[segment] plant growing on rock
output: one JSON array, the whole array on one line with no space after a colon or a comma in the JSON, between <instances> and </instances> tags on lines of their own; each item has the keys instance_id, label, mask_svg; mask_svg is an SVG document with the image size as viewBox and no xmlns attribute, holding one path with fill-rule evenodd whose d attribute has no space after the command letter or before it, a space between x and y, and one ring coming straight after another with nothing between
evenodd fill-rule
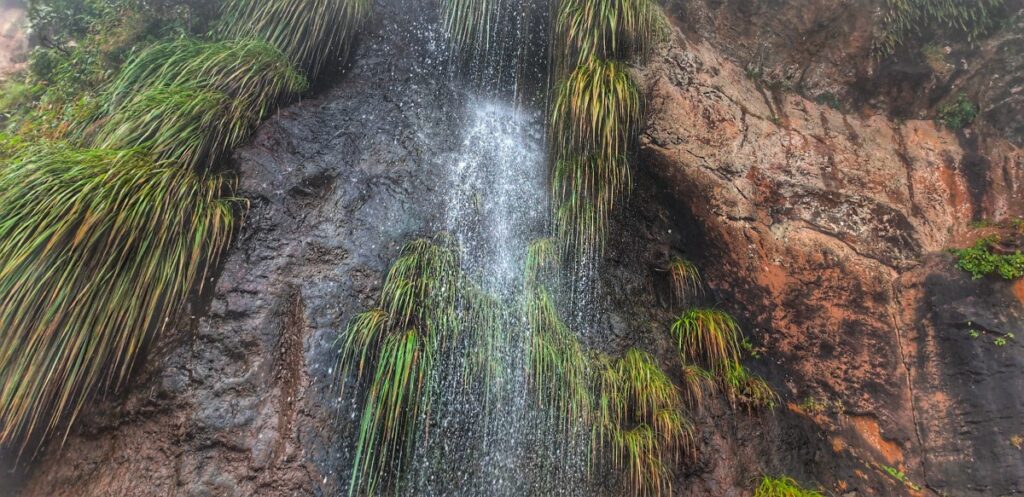
<instances>
[{"instance_id":1,"label":"plant growing on rock","mask_svg":"<svg viewBox=\"0 0 1024 497\"><path fill-rule=\"evenodd\" d=\"M671 333L675 339L684 363L693 362L700 362L716 373L722 374L728 370L730 365L739 361L739 347L741 332L738 324L729 314L721 310L709 309L691 309L683 313L672 325Z\"/></svg>"},{"instance_id":2,"label":"plant growing on rock","mask_svg":"<svg viewBox=\"0 0 1024 497\"><path fill-rule=\"evenodd\" d=\"M651 355L636 349L629 349L623 357L609 364L600 371L595 442L609 449L611 462L626 472L628 485L632 495L647 496L671 494L671 472L665 462L675 460L688 448L693 446L691 423L682 415L682 402L678 390Z\"/></svg>"},{"instance_id":3,"label":"plant growing on rock","mask_svg":"<svg viewBox=\"0 0 1024 497\"><path fill-rule=\"evenodd\" d=\"M973 43L990 32L998 23L997 13L1004 4L1006 0L886 0L886 7L883 14L880 36L875 40L875 48L881 55L890 55L910 38L935 29L943 29L955 34L966 36L967 40Z\"/></svg>"},{"instance_id":4,"label":"plant growing on rock","mask_svg":"<svg viewBox=\"0 0 1024 497\"><path fill-rule=\"evenodd\" d=\"M674 298L678 301L682 301L703 291L702 281L700 273L695 264L685 258L675 257L669 264L667 269L670 275L673 294Z\"/></svg>"},{"instance_id":5,"label":"plant growing on rock","mask_svg":"<svg viewBox=\"0 0 1024 497\"><path fill-rule=\"evenodd\" d=\"M749 410L762 409L774 409L778 401L778 395L766 380L757 375L750 373L740 362L730 362L725 373L725 384L732 406L743 405Z\"/></svg>"},{"instance_id":6,"label":"plant growing on rock","mask_svg":"<svg viewBox=\"0 0 1024 497\"><path fill-rule=\"evenodd\" d=\"M461 272L458 247L450 237L442 234L430 239L418 239L406 244L388 272L381 293L378 307L354 317L340 341L339 380L342 392L353 371L359 389L358 400L362 408L349 493L376 495L394 467L408 461L418 433L418 424L431 407L432 393L428 376L441 354L464 353L469 368L463 371L467 379L481 375L492 379L486 353L475 354L475 347L489 347L500 333L502 318L497 302L475 287Z\"/></svg>"},{"instance_id":7,"label":"plant growing on rock","mask_svg":"<svg viewBox=\"0 0 1024 497\"><path fill-rule=\"evenodd\" d=\"M217 31L223 38L252 39L263 40L283 52L288 60L304 71L312 79L316 78L330 59L337 59L344 56L357 32L371 11L372 4L371 0L226 0L223 5L223 19Z\"/></svg>"},{"instance_id":8,"label":"plant growing on rock","mask_svg":"<svg viewBox=\"0 0 1024 497\"><path fill-rule=\"evenodd\" d=\"M166 162L155 162L138 150L79 150L58 144L39 144L20 147L0 170L0 293L0 322L5 330L0 340L0 445L69 427L90 397L123 385L146 343L182 308L190 290L227 245L234 223L233 200L219 198L227 180L219 176L204 176Z\"/></svg>"},{"instance_id":9,"label":"plant growing on rock","mask_svg":"<svg viewBox=\"0 0 1024 497\"><path fill-rule=\"evenodd\" d=\"M82 133L93 146L108 148L144 146L159 158L174 159L187 168L211 167L229 150L241 142L273 108L307 88L305 79L294 71L281 53L266 43L253 41L201 42L187 38L150 46L128 62L104 92L105 105L86 123L80 126Z\"/></svg>"},{"instance_id":10,"label":"plant growing on rock","mask_svg":"<svg viewBox=\"0 0 1024 497\"><path fill-rule=\"evenodd\" d=\"M661 34L663 27L663 20L657 4L650 0L565 0L559 3L555 23L555 50L565 58L561 67L567 68L595 59L628 59L637 54L646 54Z\"/></svg>"},{"instance_id":11,"label":"plant growing on rock","mask_svg":"<svg viewBox=\"0 0 1024 497\"><path fill-rule=\"evenodd\" d=\"M938 120L944 124L947 128L955 131L965 128L973 122L977 116L979 111L978 106L961 93L954 100L950 101L939 107L938 112Z\"/></svg>"},{"instance_id":12,"label":"plant growing on rock","mask_svg":"<svg viewBox=\"0 0 1024 497\"><path fill-rule=\"evenodd\" d=\"M825 497L821 493L815 490L809 490L804 488L793 479L787 476L763 476L754 492L754 497Z\"/></svg>"},{"instance_id":13,"label":"plant growing on rock","mask_svg":"<svg viewBox=\"0 0 1024 497\"><path fill-rule=\"evenodd\" d=\"M965 249L954 249L950 251L957 259L957 265L960 269L971 273L973 279L980 279L992 274L996 274L1006 280L1014 280L1024 276L1024 255L1019 250L1008 254L999 254L994 251L1001 240L997 235L981 238L972 246Z\"/></svg>"},{"instance_id":14,"label":"plant growing on rock","mask_svg":"<svg viewBox=\"0 0 1024 497\"><path fill-rule=\"evenodd\" d=\"M603 249L610 214L618 199L631 188L631 175L628 159L630 147L638 129L641 117L641 99L639 91L620 62L593 59L579 66L562 82L556 86L552 106L551 134L556 160L552 175L552 194L555 206L555 227L563 243L583 253L591 249Z\"/></svg>"}]
</instances>

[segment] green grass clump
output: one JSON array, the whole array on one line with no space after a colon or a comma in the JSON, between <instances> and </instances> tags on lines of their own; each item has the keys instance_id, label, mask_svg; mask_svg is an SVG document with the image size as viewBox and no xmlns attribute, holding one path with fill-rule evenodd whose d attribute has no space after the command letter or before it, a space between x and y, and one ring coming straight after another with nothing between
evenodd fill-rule
<instances>
[{"instance_id":1,"label":"green grass clump","mask_svg":"<svg viewBox=\"0 0 1024 497\"><path fill-rule=\"evenodd\" d=\"M555 40L560 46L555 50L572 58L567 62L572 65L594 59L627 59L636 54L645 54L659 37L663 26L659 6L651 0L564 0L559 3L555 25Z\"/></svg>"},{"instance_id":2,"label":"green grass clump","mask_svg":"<svg viewBox=\"0 0 1024 497\"><path fill-rule=\"evenodd\" d=\"M590 382L590 360L578 339L559 317L552 298L546 290L540 289L527 296L526 313L531 332L530 351L530 369L531 387L542 406L554 409L567 431L577 428L590 421L591 416L592 396Z\"/></svg>"},{"instance_id":3,"label":"green grass clump","mask_svg":"<svg viewBox=\"0 0 1024 497\"><path fill-rule=\"evenodd\" d=\"M561 260L556 238L542 238L533 241L529 244L524 266L524 283L528 293L537 288L542 282L551 280L555 278L561 266Z\"/></svg>"},{"instance_id":4,"label":"green grass clump","mask_svg":"<svg viewBox=\"0 0 1024 497\"><path fill-rule=\"evenodd\" d=\"M642 110L640 93L621 62L594 59L580 65L555 87L551 115L552 143L556 160L552 175L552 187L556 213L556 229L563 243L580 251L603 247L610 214L618 199L631 188L631 175L628 156L640 124Z\"/></svg>"},{"instance_id":5,"label":"green grass clump","mask_svg":"<svg viewBox=\"0 0 1024 497\"><path fill-rule=\"evenodd\" d=\"M1011 254L997 254L992 250L1000 243L999 235L992 235L979 240L972 246L965 249L954 249L950 251L957 257L957 267L970 273L973 279L980 279L990 275L996 274L1006 280L1014 280L1024 276L1024 255L1018 250Z\"/></svg>"},{"instance_id":6,"label":"green grass clump","mask_svg":"<svg viewBox=\"0 0 1024 497\"><path fill-rule=\"evenodd\" d=\"M754 493L754 497L825 497L820 492L813 490L807 490L802 487L792 478L785 476L772 477L768 476L764 476L760 481Z\"/></svg>"},{"instance_id":7,"label":"green grass clump","mask_svg":"<svg viewBox=\"0 0 1024 497\"><path fill-rule=\"evenodd\" d=\"M944 124L948 129L955 130L959 130L971 124L976 118L979 111L978 106L961 93L953 100L941 106L938 110L938 120Z\"/></svg>"},{"instance_id":8,"label":"green grass clump","mask_svg":"<svg viewBox=\"0 0 1024 497\"><path fill-rule=\"evenodd\" d=\"M682 414L682 402L676 387L650 354L631 348L623 357L605 367L599 376L597 419L594 434L595 447L608 449L611 463L626 472L628 485L631 495L642 496L671 495L672 479L667 463L676 460L686 448L692 445L692 425Z\"/></svg>"},{"instance_id":9,"label":"green grass clump","mask_svg":"<svg viewBox=\"0 0 1024 497\"><path fill-rule=\"evenodd\" d=\"M730 363L737 363L739 359L739 347L741 332L738 323L727 313L717 309L692 309L683 313L672 325L671 332L676 341L684 363L696 363L703 364L711 370L720 374L724 372Z\"/></svg>"},{"instance_id":10,"label":"green grass clump","mask_svg":"<svg viewBox=\"0 0 1024 497\"><path fill-rule=\"evenodd\" d=\"M702 279L699 271L695 264L688 260L680 257L676 257L669 263L668 270L671 279L673 296L678 301L682 301L690 297L694 296L702 291Z\"/></svg>"},{"instance_id":11,"label":"green grass clump","mask_svg":"<svg viewBox=\"0 0 1024 497\"><path fill-rule=\"evenodd\" d=\"M227 152L247 138L252 129L278 105L307 88L305 79L293 70L280 52L263 42L252 41L204 42L187 39L180 39L151 46L129 61L104 92L105 105L85 124L80 126L90 145L107 148L146 147L159 159L173 159L184 167L212 167Z\"/></svg>"},{"instance_id":12,"label":"green grass clump","mask_svg":"<svg viewBox=\"0 0 1024 497\"><path fill-rule=\"evenodd\" d=\"M0 308L0 428L0 446L70 426L87 400L101 392L122 386L151 334L160 331L183 305L194 283L203 280L205 271L227 245L233 226L233 201L219 197L226 180L217 176L205 177L167 163L155 163L140 151L78 150L54 144L23 146L0 167Z\"/></svg>"},{"instance_id":13,"label":"green grass clump","mask_svg":"<svg viewBox=\"0 0 1024 497\"><path fill-rule=\"evenodd\" d=\"M464 353L466 358L463 379L467 384L497 380L491 361L501 344L503 315L498 302L468 281L461 270L458 245L443 233L431 239L419 239L406 244L388 272L377 308L355 316L340 341L339 378L343 394L346 383L354 372L362 411L349 490L349 495L379 495L382 486L407 463L418 440L418 421L428 415L432 399L428 375L441 354Z\"/></svg>"},{"instance_id":14,"label":"green grass clump","mask_svg":"<svg viewBox=\"0 0 1024 497\"><path fill-rule=\"evenodd\" d=\"M743 404L748 410L763 409L774 409L778 401L778 395L770 385L761 377L751 373L739 362L730 362L725 373L725 383L730 401L734 406Z\"/></svg>"},{"instance_id":15,"label":"green grass clump","mask_svg":"<svg viewBox=\"0 0 1024 497\"><path fill-rule=\"evenodd\" d=\"M222 21L217 32L224 38L247 38L264 40L284 53L288 61L300 68L312 79L316 78L330 59L338 59L344 56L357 32L368 16L372 7L372 0L226 0L223 5Z\"/></svg>"},{"instance_id":16,"label":"green grass clump","mask_svg":"<svg viewBox=\"0 0 1024 497\"><path fill-rule=\"evenodd\" d=\"M909 39L935 29L947 30L952 33L965 36L969 42L976 42L999 24L998 12L1006 0L886 0L880 37L875 41L876 50L883 55L891 54Z\"/></svg>"}]
</instances>

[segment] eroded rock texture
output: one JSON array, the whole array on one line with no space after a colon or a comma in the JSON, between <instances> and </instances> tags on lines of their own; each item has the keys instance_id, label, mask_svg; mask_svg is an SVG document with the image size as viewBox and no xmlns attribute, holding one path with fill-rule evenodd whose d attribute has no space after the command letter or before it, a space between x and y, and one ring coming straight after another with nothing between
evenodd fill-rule
<instances>
[{"instance_id":1,"label":"eroded rock texture","mask_svg":"<svg viewBox=\"0 0 1024 497\"><path fill-rule=\"evenodd\" d=\"M844 114L790 92L770 93L709 44L676 38L642 73L649 95L650 116L643 142L644 167L687 208L680 225L695 229L687 238L729 306L748 318L764 348L771 376L789 400L791 409L817 421L840 458L852 457L856 464L843 463L827 480L839 491L852 491L859 495L886 495L911 489L875 487L886 466L900 469L922 492L943 495L1014 495L1024 492L1024 459L1017 444L1024 410L1024 344L1012 340L1000 347L993 339L1020 329L1024 315L1020 293L1012 284L992 279L973 281L953 268L952 258L942 251L971 239L970 220L992 216L1000 219L1022 215L1022 151L1003 140L992 139L985 160L979 160L965 135L957 136L929 121L892 121L883 116ZM971 338L971 329L984 330L979 338Z\"/></svg>"},{"instance_id":2,"label":"eroded rock texture","mask_svg":"<svg viewBox=\"0 0 1024 497\"><path fill-rule=\"evenodd\" d=\"M768 2L708 1L672 2L676 32L636 74L649 99L634 194L617 218L599 274L604 290L587 304L600 312L580 332L587 345L614 353L639 345L672 364L673 347L666 332L681 305L668 298L665 263L683 253L700 263L710 287L705 303L726 307L740 318L762 356L749 367L768 378L785 403L774 413L744 413L714 401L697 417L701 454L677 468L676 494L691 497L748 497L755 476L786 473L845 497L903 495L998 496L1024 494L1024 453L1015 441L1024 436L1024 287L991 279L975 281L955 269L946 249L973 241L972 219L1003 219L1024 214L1020 114L1019 23L985 42L966 72L953 71L941 83L927 75L928 95L986 87L983 122L956 135L931 122L934 101L915 102L913 85L881 89L871 86L885 75L870 72L870 31L877 2L781 0ZM334 340L350 316L371 306L388 263L404 241L436 230L445 179L440 161L457 146L465 96L436 57L431 14L418 0L392 0L379 3L347 73L321 95L286 108L259 129L251 144L236 154L243 194L252 206L235 246L187 315L155 344L131 388L94 405L60 448L56 443L3 477L12 495L29 497L186 496L332 496L345 493L354 427L352 405L338 405L333 390ZM797 75L807 95L747 74L748 62L765 43L767 74ZM816 100L825 91L842 98L842 112ZM905 472L911 486L886 475L885 466ZM1015 331L1017 338L999 347L994 339Z\"/></svg>"}]
</instances>

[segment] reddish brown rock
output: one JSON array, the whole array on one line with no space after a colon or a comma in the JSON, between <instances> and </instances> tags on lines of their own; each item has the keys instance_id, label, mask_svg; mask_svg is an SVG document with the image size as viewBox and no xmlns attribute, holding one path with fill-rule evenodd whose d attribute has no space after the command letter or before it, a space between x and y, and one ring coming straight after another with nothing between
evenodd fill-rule
<instances>
[{"instance_id":1,"label":"reddish brown rock","mask_svg":"<svg viewBox=\"0 0 1024 497\"><path fill-rule=\"evenodd\" d=\"M970 238L969 223L976 217L1020 215L1024 210L1020 178L1024 153L1003 139L987 137L989 156L983 157L961 138L929 121L894 122L881 115L848 115L789 92L768 92L707 42L686 42L679 34L640 74L649 96L648 127L642 138L642 166L668 189L692 219L678 221L697 231L692 234L712 285L754 325L772 366L771 378L794 403L806 398L841 406L840 415L816 420L841 456L858 462L863 468L818 477L838 490L884 495L871 484L855 480L889 480L885 467L905 472L910 484L894 487L944 495L1005 495L1023 491L1024 461L1007 446L1024 415L1024 341L1000 348L1002 359L984 358L984 352L954 354L957 344L966 339L968 323L989 320L992 337L1021 328L1024 309L1008 284L990 280L970 282L942 252L957 241ZM1007 390L998 400L997 383Z\"/></svg>"}]
</instances>

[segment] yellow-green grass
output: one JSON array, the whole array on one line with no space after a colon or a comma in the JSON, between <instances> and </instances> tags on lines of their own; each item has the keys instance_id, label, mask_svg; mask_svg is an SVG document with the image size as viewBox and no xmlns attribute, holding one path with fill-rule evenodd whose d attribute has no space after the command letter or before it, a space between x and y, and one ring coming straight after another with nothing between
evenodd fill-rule
<instances>
[{"instance_id":1,"label":"yellow-green grass","mask_svg":"<svg viewBox=\"0 0 1024 497\"><path fill-rule=\"evenodd\" d=\"M651 0L561 0L558 4L555 22L554 40L556 51L565 57L564 63L571 65L597 58L606 59L627 59L638 54L645 54L657 39L661 31L662 25L659 6Z\"/></svg>"},{"instance_id":2,"label":"yellow-green grass","mask_svg":"<svg viewBox=\"0 0 1024 497\"><path fill-rule=\"evenodd\" d=\"M754 493L754 497L824 497L823 494L815 490L809 490L802 487L792 478L785 476L764 476L760 481Z\"/></svg>"},{"instance_id":3,"label":"yellow-green grass","mask_svg":"<svg viewBox=\"0 0 1024 497\"><path fill-rule=\"evenodd\" d=\"M738 363L741 332L738 323L727 313L718 309L708 308L704 309L691 309L683 313L672 325L671 332L677 343L683 362L701 364L717 374L724 374L729 364Z\"/></svg>"},{"instance_id":4,"label":"yellow-green grass","mask_svg":"<svg viewBox=\"0 0 1024 497\"><path fill-rule=\"evenodd\" d=\"M227 183L222 176L203 176L165 162L154 162L139 150L79 150L56 144L26 145L0 166L0 326L4 330L0 338L0 445L39 439L71 424L91 396L122 386L148 340L172 320L194 286L228 243L234 222L234 201L220 196Z\"/></svg>"},{"instance_id":5,"label":"yellow-green grass","mask_svg":"<svg viewBox=\"0 0 1024 497\"><path fill-rule=\"evenodd\" d=\"M355 36L369 15L372 8L372 0L225 0L223 7L223 15L218 34L225 38L247 38L264 40L283 52L289 61L303 70L310 79L315 79L327 65L344 57L350 48Z\"/></svg>"}]
</instances>

